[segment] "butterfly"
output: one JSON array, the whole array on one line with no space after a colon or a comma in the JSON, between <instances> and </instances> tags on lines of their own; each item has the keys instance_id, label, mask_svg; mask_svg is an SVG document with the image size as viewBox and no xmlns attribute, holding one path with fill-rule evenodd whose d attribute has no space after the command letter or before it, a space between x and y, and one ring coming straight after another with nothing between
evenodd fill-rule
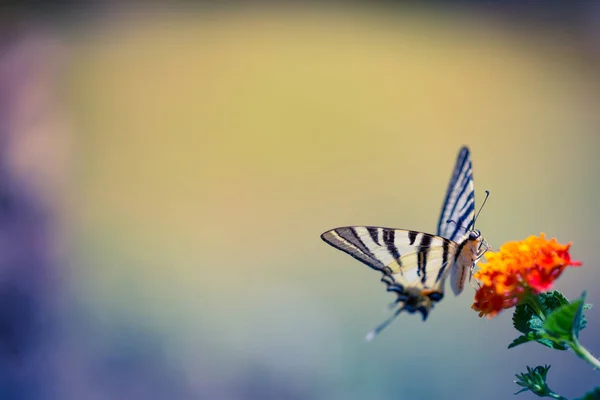
<instances>
[{"instance_id":1,"label":"butterfly","mask_svg":"<svg viewBox=\"0 0 600 400\"><path fill-rule=\"evenodd\" d=\"M481 232L473 227L476 219L475 212L474 186L470 153L468 147L461 147L446 193L437 228L437 235L410 230L368 226L348 226L333 229L323 233L321 237L325 242L351 256L383 274L381 281L385 283L388 291L396 294L398 298L389 306L396 311L366 336L365 340L370 341L394 320L403 310L412 313L420 312L424 321L435 304L443 298L446 278L450 277L453 292L457 295L461 293L468 273L470 281L473 268L489 247Z\"/></svg>"}]
</instances>

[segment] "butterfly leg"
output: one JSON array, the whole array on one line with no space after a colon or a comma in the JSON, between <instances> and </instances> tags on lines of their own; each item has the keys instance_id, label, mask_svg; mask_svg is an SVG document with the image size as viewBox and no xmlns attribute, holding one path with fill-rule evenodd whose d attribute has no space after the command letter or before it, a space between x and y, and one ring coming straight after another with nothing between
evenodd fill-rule
<instances>
[{"instance_id":1,"label":"butterfly leg","mask_svg":"<svg viewBox=\"0 0 600 400\"><path fill-rule=\"evenodd\" d=\"M372 340L384 329L404 310L404 307L400 307L402 308L397 309L395 313L379 325L373 330L366 335L365 340L365 341L369 342Z\"/></svg>"},{"instance_id":2,"label":"butterfly leg","mask_svg":"<svg viewBox=\"0 0 600 400\"><path fill-rule=\"evenodd\" d=\"M390 310L395 309L397 305L400 300L398 299L388 304L384 309L385 310Z\"/></svg>"},{"instance_id":3,"label":"butterfly leg","mask_svg":"<svg viewBox=\"0 0 600 400\"><path fill-rule=\"evenodd\" d=\"M472 282L473 274L474 269L476 264L485 254L490 248L488 244L485 241L481 242L481 243L478 251L476 255L476 261L475 261L470 269L469 276L469 282L474 289L477 290L480 288L475 287Z\"/></svg>"},{"instance_id":4,"label":"butterfly leg","mask_svg":"<svg viewBox=\"0 0 600 400\"><path fill-rule=\"evenodd\" d=\"M469 281L470 284L475 291L477 291L480 287L481 286L477 280L474 280L472 279L473 275L473 269L475 268L471 268L470 272ZM474 282L477 284L477 288L475 285L473 282Z\"/></svg>"},{"instance_id":5,"label":"butterfly leg","mask_svg":"<svg viewBox=\"0 0 600 400\"><path fill-rule=\"evenodd\" d=\"M472 279L473 275L473 271L474 267L471 267L469 274L469 283L472 287L473 289L477 290L474 285Z\"/></svg>"},{"instance_id":6,"label":"butterfly leg","mask_svg":"<svg viewBox=\"0 0 600 400\"><path fill-rule=\"evenodd\" d=\"M476 258L473 264L470 269L469 281L471 281L471 280L473 276L473 272L475 268L476 265L489 249L487 245L486 245L484 249L477 252L479 253L476 254Z\"/></svg>"},{"instance_id":7,"label":"butterfly leg","mask_svg":"<svg viewBox=\"0 0 600 400\"><path fill-rule=\"evenodd\" d=\"M469 281L469 282L472 287L475 291L479 290L481 288L481 284L476 280L475 281L477 284L477 288L473 283L473 279L472 281L474 266L474 264L470 270Z\"/></svg>"}]
</instances>

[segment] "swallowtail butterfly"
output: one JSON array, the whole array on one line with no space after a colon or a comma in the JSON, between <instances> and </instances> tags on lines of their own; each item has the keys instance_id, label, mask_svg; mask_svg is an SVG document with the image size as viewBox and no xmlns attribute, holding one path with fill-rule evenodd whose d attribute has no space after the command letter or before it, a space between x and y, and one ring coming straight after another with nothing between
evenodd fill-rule
<instances>
[{"instance_id":1,"label":"swallowtail butterfly","mask_svg":"<svg viewBox=\"0 0 600 400\"><path fill-rule=\"evenodd\" d=\"M332 229L322 234L321 238L330 245L348 254L383 274L381 281L386 284L388 292L394 292L398 297L390 306L395 309L393 315L368 334L365 340L371 340L404 310L410 313L420 312L424 321L433 307L443 298L446 278L450 277L452 290L457 296L463 289L467 274L470 275L475 265L488 249L487 243L478 229L474 229L475 218L474 187L470 154L468 147L462 147L458 155L442 208L436 235L410 230L368 226L349 226Z\"/></svg>"}]
</instances>

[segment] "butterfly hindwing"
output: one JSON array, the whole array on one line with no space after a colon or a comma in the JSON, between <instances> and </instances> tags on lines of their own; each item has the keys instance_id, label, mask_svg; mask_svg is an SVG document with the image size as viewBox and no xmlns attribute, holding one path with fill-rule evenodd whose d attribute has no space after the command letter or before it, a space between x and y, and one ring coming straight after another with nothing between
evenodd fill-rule
<instances>
[{"instance_id":1,"label":"butterfly hindwing","mask_svg":"<svg viewBox=\"0 0 600 400\"><path fill-rule=\"evenodd\" d=\"M456 162L446 194L438 224L437 234L445 238L456 241L467 231L473 228L475 212L474 197L474 187L471 158L468 147L462 147L458 155Z\"/></svg>"},{"instance_id":2,"label":"butterfly hindwing","mask_svg":"<svg viewBox=\"0 0 600 400\"><path fill-rule=\"evenodd\" d=\"M442 246L437 246L426 248L417 248L414 252L403 255L399 261L400 269L384 276L381 280L388 284L388 289L391 287L401 287L404 291L408 288L414 288L422 291L435 291L439 293L441 299L443 295L445 278L449 275L456 251L456 244L445 239Z\"/></svg>"}]
</instances>

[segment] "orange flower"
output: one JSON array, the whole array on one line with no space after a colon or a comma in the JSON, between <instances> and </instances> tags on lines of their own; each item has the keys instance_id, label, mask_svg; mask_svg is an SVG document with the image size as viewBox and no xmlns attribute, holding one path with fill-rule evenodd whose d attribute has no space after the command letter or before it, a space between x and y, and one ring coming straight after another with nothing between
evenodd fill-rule
<instances>
[{"instance_id":1,"label":"orange flower","mask_svg":"<svg viewBox=\"0 0 600 400\"><path fill-rule=\"evenodd\" d=\"M503 309L514 307L526 296L530 294L534 295L551 289L553 283L560 275L567 266L580 266L580 262L571 260L569 252L570 244L563 245L558 243L555 239L547 240L542 232L539 237L531 236L523 241L509 242L501 246L499 252L486 252L487 263L480 265L480 270L473 276L480 282L480 286L475 295L475 300L472 308L479 313L480 317L484 315L491 317L495 316Z\"/></svg>"}]
</instances>

